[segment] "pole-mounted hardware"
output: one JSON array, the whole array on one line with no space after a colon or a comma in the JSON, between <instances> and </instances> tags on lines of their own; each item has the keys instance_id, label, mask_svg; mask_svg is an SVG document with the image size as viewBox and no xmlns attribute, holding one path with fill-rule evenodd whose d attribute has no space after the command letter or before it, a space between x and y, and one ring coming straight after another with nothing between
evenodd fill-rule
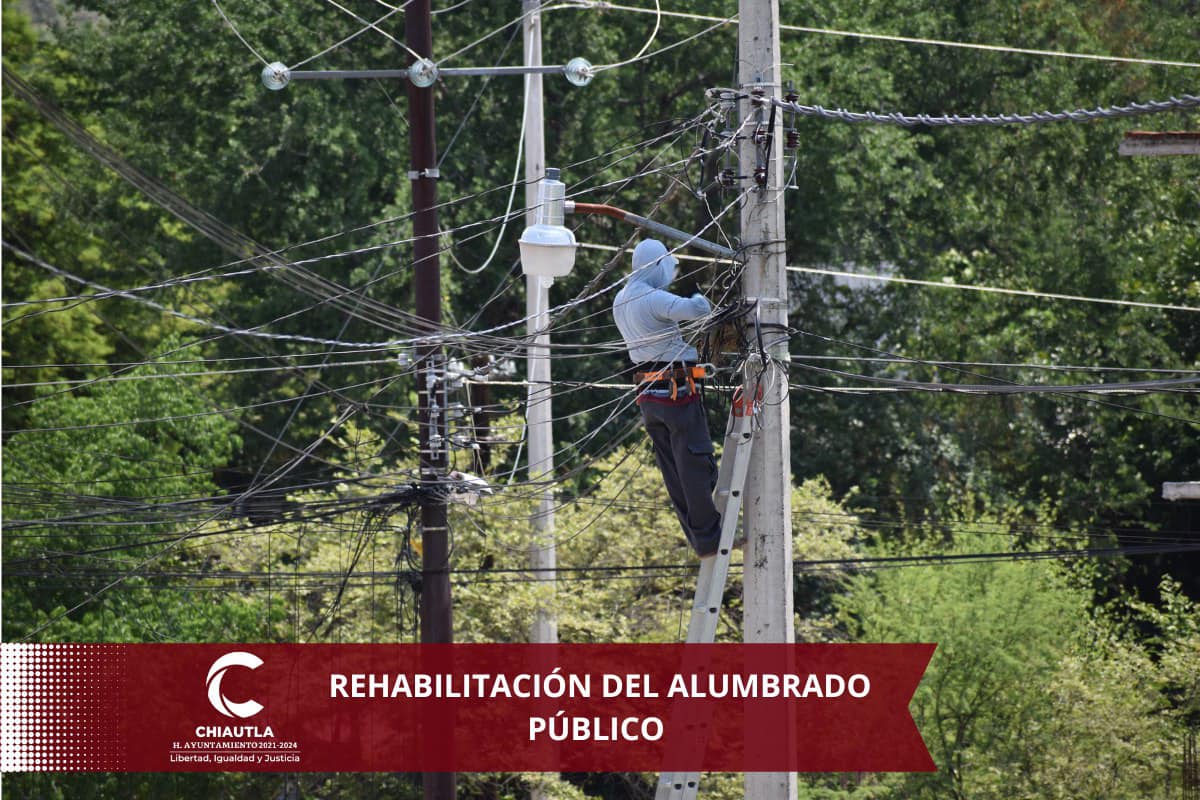
<instances>
[{"instance_id":1,"label":"pole-mounted hardware","mask_svg":"<svg viewBox=\"0 0 1200 800\"><path fill-rule=\"evenodd\" d=\"M596 73L589 61L581 57L575 57L564 65L441 68L432 60L423 58L416 61L410 67L401 69L355 70L292 70L280 62L274 62L263 68L261 75L263 84L269 89L277 91L286 87L294 80L329 80L361 78L366 79L407 79L420 88L427 88L444 76L492 76L538 74L563 74L571 84L581 87L588 85Z\"/></svg>"}]
</instances>

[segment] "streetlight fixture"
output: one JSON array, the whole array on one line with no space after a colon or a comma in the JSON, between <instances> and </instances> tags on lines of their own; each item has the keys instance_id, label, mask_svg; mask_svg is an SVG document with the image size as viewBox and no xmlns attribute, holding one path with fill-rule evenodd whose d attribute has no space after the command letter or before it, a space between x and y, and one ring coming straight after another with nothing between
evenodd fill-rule
<instances>
[{"instance_id":1,"label":"streetlight fixture","mask_svg":"<svg viewBox=\"0 0 1200 800\"><path fill-rule=\"evenodd\" d=\"M573 268L576 255L577 243L573 232L564 225L565 209L565 184L559 180L560 171L555 168L547 168L545 177L539 184L539 198L535 224L526 228L519 241L523 274L551 278L569 275Z\"/></svg>"},{"instance_id":2,"label":"streetlight fixture","mask_svg":"<svg viewBox=\"0 0 1200 800\"><path fill-rule=\"evenodd\" d=\"M724 259L737 260L738 251L613 206L581 203L565 200L565 184L559 179L560 169L546 168L546 177L539 183L539 200L535 224L526 228L519 241L523 274L551 278L569 275L573 268L577 244L574 233L563 224L566 213L609 216L668 239L674 240Z\"/></svg>"}]
</instances>

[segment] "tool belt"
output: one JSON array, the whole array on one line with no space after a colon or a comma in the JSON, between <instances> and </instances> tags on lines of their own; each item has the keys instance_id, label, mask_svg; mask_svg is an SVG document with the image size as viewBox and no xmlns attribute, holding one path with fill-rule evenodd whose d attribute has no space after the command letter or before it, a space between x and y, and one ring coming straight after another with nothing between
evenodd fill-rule
<instances>
[{"instance_id":1,"label":"tool belt","mask_svg":"<svg viewBox=\"0 0 1200 800\"><path fill-rule=\"evenodd\" d=\"M635 372L634 377L639 392L648 389L669 389L671 399L676 400L680 384L686 385L692 394L696 393L696 381L705 379L712 376L712 365L706 364L700 365L686 365L682 367L669 367L661 369L652 369Z\"/></svg>"}]
</instances>

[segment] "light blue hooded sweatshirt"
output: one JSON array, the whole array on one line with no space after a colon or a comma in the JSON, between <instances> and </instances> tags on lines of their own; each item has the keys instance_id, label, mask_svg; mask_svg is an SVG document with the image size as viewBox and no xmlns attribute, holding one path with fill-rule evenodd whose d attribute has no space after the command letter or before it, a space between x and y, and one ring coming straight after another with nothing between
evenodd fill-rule
<instances>
[{"instance_id":1,"label":"light blue hooded sweatshirt","mask_svg":"<svg viewBox=\"0 0 1200 800\"><path fill-rule=\"evenodd\" d=\"M618 328L626 344L631 360L635 363L689 361L697 361L697 350L683 341L678 322L702 318L711 312L711 305L702 295L697 294L685 299L666 290L675 277L677 261L658 240L647 240L640 243L633 252L633 272L614 300L613 313Z\"/></svg>"}]
</instances>

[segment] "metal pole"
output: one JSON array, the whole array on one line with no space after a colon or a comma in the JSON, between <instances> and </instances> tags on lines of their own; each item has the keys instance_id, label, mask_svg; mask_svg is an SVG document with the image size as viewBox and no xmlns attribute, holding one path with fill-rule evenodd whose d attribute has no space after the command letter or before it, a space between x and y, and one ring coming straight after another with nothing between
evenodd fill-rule
<instances>
[{"instance_id":1,"label":"metal pole","mask_svg":"<svg viewBox=\"0 0 1200 800\"><path fill-rule=\"evenodd\" d=\"M368 69L364 70L305 70L287 71L289 81L300 81L333 80L359 78L366 79L409 79L409 69ZM488 67L438 68L438 75L442 77L453 76L506 76L531 74L564 74L569 68L565 65L539 66L532 70L526 67Z\"/></svg>"},{"instance_id":2,"label":"metal pole","mask_svg":"<svg viewBox=\"0 0 1200 800\"><path fill-rule=\"evenodd\" d=\"M739 153L742 174L750 176L752 191L746 198L741 214L741 237L747 259L744 280L744 295L758 300L758 319L769 354L785 368L788 363L787 298L781 115L776 115L773 126L769 98L781 95L779 0L739 0L739 82L741 93L762 96L769 104L758 104L749 99L741 102L742 119L747 121ZM743 522L747 537L744 574L744 641L749 642L794 642L791 523L790 430L786 375L767 373L763 379L764 394L759 428L755 433L743 508ZM747 800L791 800L797 796L796 773L776 773L747 773L743 781ZM784 724L781 735L795 736Z\"/></svg>"},{"instance_id":3,"label":"metal pole","mask_svg":"<svg viewBox=\"0 0 1200 800\"><path fill-rule=\"evenodd\" d=\"M527 408L528 461L528 478L531 482L546 481L552 478L554 471L549 346L549 289L553 282L552 278L528 275L526 279L526 309L529 336L534 337L526 359L529 385ZM547 485L539 494L538 508L533 517L530 545L530 568L546 591L533 623L531 638L534 643L557 643L557 621L553 606L556 561L553 494ZM525 99L525 166L527 225L535 225L538 184L545 172L544 121L542 75L535 72L527 75ZM542 59L540 1L523 0L524 22L524 64L529 67L540 67Z\"/></svg>"},{"instance_id":4,"label":"metal pole","mask_svg":"<svg viewBox=\"0 0 1200 800\"><path fill-rule=\"evenodd\" d=\"M440 268L438 254L437 180L427 172L437 167L433 89L408 84L414 248L414 287L416 312L432 333L441 323ZM425 493L420 512L422 547L421 642L440 643L453 641L448 542L447 508L436 492ZM443 478L447 463L447 444L445 432L445 370L441 345L427 343L418 351L418 417L421 484L435 484ZM407 46L426 59L432 55L431 0L414 0L407 9L405 33ZM456 795L455 773L424 773L423 778L424 800L452 800Z\"/></svg>"}]
</instances>

